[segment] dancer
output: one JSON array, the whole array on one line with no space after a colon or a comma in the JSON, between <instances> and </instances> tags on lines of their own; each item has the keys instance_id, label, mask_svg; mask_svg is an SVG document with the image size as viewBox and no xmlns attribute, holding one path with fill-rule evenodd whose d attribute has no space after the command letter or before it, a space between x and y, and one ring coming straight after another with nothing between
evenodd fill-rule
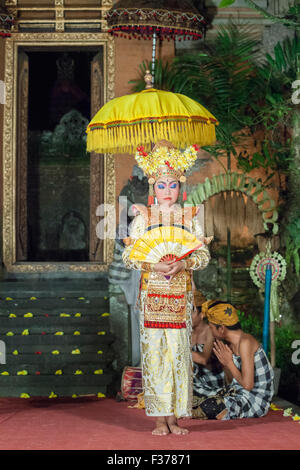
<instances>
[{"instance_id":1,"label":"dancer","mask_svg":"<svg viewBox=\"0 0 300 470\"><path fill-rule=\"evenodd\" d=\"M147 416L156 417L156 424L152 434L165 435L169 433L185 434L189 431L178 426L177 418L190 417L192 412L192 390L193 382L191 348L192 321L191 316L193 301L191 274L192 270L205 269L210 259L209 252L204 242L202 229L197 216L197 208L182 208L177 202L180 190L180 184L185 182L184 172L193 165L197 157L197 148L191 147L182 152L166 141L160 141L148 155L141 146L136 156L139 165L147 175L150 186L149 203L150 207L135 206L136 216L131 227L130 236L125 242L127 246L123 254L123 260L128 269L141 269L140 312L141 352L145 409ZM156 226L175 227L183 227L203 242L199 248L181 261L161 261L155 264L147 262L135 261L130 258L130 254L136 241L148 230ZM153 206L153 188L158 204Z\"/></svg>"},{"instance_id":2,"label":"dancer","mask_svg":"<svg viewBox=\"0 0 300 470\"><path fill-rule=\"evenodd\" d=\"M253 336L244 332L241 328L236 309L229 303L218 301L208 301L201 305L203 313L207 316L211 330L215 338L215 342L213 350L225 370L228 385L216 391L214 395L209 397L205 396L194 397L193 408L193 417L205 419L229 419L259 417L263 416L268 412L273 395L273 370L263 348Z\"/></svg>"}]
</instances>

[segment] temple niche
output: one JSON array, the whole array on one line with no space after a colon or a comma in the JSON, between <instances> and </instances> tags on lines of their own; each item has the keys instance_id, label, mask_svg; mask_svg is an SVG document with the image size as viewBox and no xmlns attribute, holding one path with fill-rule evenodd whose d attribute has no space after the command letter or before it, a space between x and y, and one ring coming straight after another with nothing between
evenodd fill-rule
<instances>
[{"instance_id":1,"label":"temple niche","mask_svg":"<svg viewBox=\"0 0 300 470\"><path fill-rule=\"evenodd\" d=\"M28 166L28 177L31 182L28 189L28 211L29 227L28 260L35 261L43 260L64 261L86 261L89 255L89 157L86 151L86 128L88 123L90 103L89 92L89 76L79 75L77 70L87 70L88 58L84 53L50 52L42 53L29 53L29 81L31 85L29 91ZM67 235L68 226L74 230ZM37 82L42 78L42 83L37 86ZM36 73L36 69L41 70L40 74Z\"/></svg>"}]
</instances>

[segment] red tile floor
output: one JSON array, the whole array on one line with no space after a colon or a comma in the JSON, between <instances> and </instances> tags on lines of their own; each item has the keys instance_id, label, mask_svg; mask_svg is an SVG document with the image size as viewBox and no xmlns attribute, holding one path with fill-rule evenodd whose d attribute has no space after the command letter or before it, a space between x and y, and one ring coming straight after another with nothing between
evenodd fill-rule
<instances>
[{"instance_id":1,"label":"red tile floor","mask_svg":"<svg viewBox=\"0 0 300 470\"><path fill-rule=\"evenodd\" d=\"M283 411L269 411L267 417L226 421L214 421L186 419L180 420L180 424L189 429L189 435L179 436L171 434L164 436L153 436L151 432L154 423L153 419L145 416L144 410L129 407L129 402L118 402L111 398L102 399L90 398L71 399L20 399L0 398L0 450L168 450L172 451L185 450L300 450L300 421L295 421L290 417L283 417Z\"/></svg>"}]
</instances>

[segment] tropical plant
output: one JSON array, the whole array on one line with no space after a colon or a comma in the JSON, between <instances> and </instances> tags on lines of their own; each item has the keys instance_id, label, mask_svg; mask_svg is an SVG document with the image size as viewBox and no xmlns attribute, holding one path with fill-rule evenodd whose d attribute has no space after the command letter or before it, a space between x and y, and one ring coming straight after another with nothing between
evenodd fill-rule
<instances>
[{"instance_id":1,"label":"tropical plant","mask_svg":"<svg viewBox=\"0 0 300 470\"><path fill-rule=\"evenodd\" d=\"M228 159L228 169L230 169L231 154L236 155L236 146L245 135L244 128L252 125L255 117L251 111L252 101L258 100L257 91L253 85L256 67L255 60L255 52L258 48L258 42L254 39L248 26L239 26L231 22L226 26L219 27L217 35L214 40L203 43L199 52L176 57L171 64L167 63L163 65L161 61L157 62L155 74L155 86L186 95L203 104L216 116L220 123L217 129L217 144L208 150L217 158L225 155ZM135 84L134 91L143 89L145 85L143 78L147 67L151 70L150 63L144 62L140 67L140 78L130 82Z\"/></svg>"},{"instance_id":2,"label":"tropical plant","mask_svg":"<svg viewBox=\"0 0 300 470\"><path fill-rule=\"evenodd\" d=\"M268 57L268 61L271 68L272 83L277 80L279 87L279 92L276 93L274 87L269 95L269 99L271 107L266 113L276 120L276 106L281 105L280 101L284 100L283 93L284 89L289 93L291 99L292 91L292 85L297 84L300 79L299 52L300 11L300 5L299 0L290 1L285 11L282 11L277 15L271 13L264 8L260 7L254 0L245 0L247 5L275 24L281 24L295 32L295 40L289 44L287 39L285 43L285 48L277 45L274 52L274 58ZM288 186L286 210L285 214L286 226L291 221L300 217L300 194L299 190L300 172L300 109L297 101L292 108L291 128L290 153L291 157L289 162L287 188ZM222 0L218 7L225 7L234 4L236 0ZM279 75L283 80L278 80Z\"/></svg>"},{"instance_id":3,"label":"tropical plant","mask_svg":"<svg viewBox=\"0 0 300 470\"><path fill-rule=\"evenodd\" d=\"M266 54L264 60L260 62L257 68L257 78L256 89L260 88L260 95L264 99L258 102L253 101L252 108L256 116L255 128L259 127L264 130L264 139L259 145L261 149L250 156L246 150L238 155L238 166L246 173L258 168L263 168L266 174L265 185L276 175L287 174L292 161L291 150L291 134L293 110L294 106L291 101L291 94L292 84L295 80L297 75L297 63L296 58L300 51L300 40L296 37L291 39L287 37L282 42L278 42L275 46L273 56Z\"/></svg>"},{"instance_id":4,"label":"tropical plant","mask_svg":"<svg viewBox=\"0 0 300 470\"><path fill-rule=\"evenodd\" d=\"M288 4L287 11L283 13L283 12L279 15L275 15L271 13L257 4L254 0L244 0L247 5L251 8L255 10L263 16L268 19L275 23L280 23L292 28L300 28L300 5L298 0ZM221 0L221 1L218 7L222 8L230 6L235 3L236 0Z\"/></svg>"},{"instance_id":5,"label":"tropical plant","mask_svg":"<svg viewBox=\"0 0 300 470\"><path fill-rule=\"evenodd\" d=\"M288 264L293 264L296 275L300 277L300 221L300 217L292 221L287 225L286 230L286 260Z\"/></svg>"},{"instance_id":6,"label":"tropical plant","mask_svg":"<svg viewBox=\"0 0 300 470\"><path fill-rule=\"evenodd\" d=\"M154 66L154 78L155 88L169 91L174 90L174 81L175 77L174 75L172 62L164 61L161 59L156 59ZM129 83L134 85L133 88L133 92L138 92L142 91L145 87L144 77L148 69L152 74L152 69L153 65L152 61L144 60L139 66L139 78L129 81Z\"/></svg>"},{"instance_id":7,"label":"tropical plant","mask_svg":"<svg viewBox=\"0 0 300 470\"><path fill-rule=\"evenodd\" d=\"M238 309L238 314L240 325L241 323L242 330L249 334L250 334L255 337L257 341L261 342L262 338L262 321L257 315L249 314L244 313L246 312L240 311Z\"/></svg>"}]
</instances>

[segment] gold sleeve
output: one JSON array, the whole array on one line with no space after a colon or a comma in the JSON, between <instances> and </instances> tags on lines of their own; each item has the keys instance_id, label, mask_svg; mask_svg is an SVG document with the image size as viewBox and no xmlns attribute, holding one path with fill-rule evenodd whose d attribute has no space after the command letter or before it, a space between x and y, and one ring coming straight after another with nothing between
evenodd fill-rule
<instances>
[{"instance_id":1,"label":"gold sleeve","mask_svg":"<svg viewBox=\"0 0 300 470\"><path fill-rule=\"evenodd\" d=\"M152 267L151 263L147 263L139 261L135 261L129 258L131 251L136 240L140 238L145 232L146 227L145 220L142 214L138 214L133 220L129 232L130 236L129 243L126 247L122 255L123 261L127 269L132 269L146 271L151 271Z\"/></svg>"},{"instance_id":2,"label":"gold sleeve","mask_svg":"<svg viewBox=\"0 0 300 470\"><path fill-rule=\"evenodd\" d=\"M200 249L193 252L185 261L186 269L196 270L205 269L208 264L210 260L210 254L207 247L203 242L203 246ZM203 231L198 217L196 215L191 222L191 231L199 240L203 240L204 236L203 235Z\"/></svg>"}]
</instances>

